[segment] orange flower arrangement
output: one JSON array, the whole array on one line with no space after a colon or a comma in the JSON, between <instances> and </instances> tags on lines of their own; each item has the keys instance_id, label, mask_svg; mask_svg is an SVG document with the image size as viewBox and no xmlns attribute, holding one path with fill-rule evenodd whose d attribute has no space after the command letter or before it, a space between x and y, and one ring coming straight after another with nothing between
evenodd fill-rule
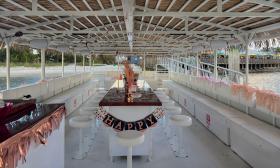
<instances>
[{"instance_id":1,"label":"orange flower arrangement","mask_svg":"<svg viewBox=\"0 0 280 168\"><path fill-rule=\"evenodd\" d=\"M134 74L133 70L129 64L128 61L125 61L124 64L125 69L124 69L126 77L126 78L128 85L129 89L133 84L134 80Z\"/></svg>"}]
</instances>

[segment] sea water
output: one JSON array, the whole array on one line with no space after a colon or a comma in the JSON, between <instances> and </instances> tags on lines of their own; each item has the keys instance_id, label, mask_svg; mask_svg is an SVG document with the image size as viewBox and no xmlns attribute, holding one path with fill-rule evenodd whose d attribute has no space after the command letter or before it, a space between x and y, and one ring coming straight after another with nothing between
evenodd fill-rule
<instances>
[{"instance_id":1,"label":"sea water","mask_svg":"<svg viewBox=\"0 0 280 168\"><path fill-rule=\"evenodd\" d=\"M40 75L29 75L27 76L11 77L10 82L10 87L13 88L22 86L30 84L35 83L40 80ZM0 90L5 90L6 88L6 78L4 77L0 77Z\"/></svg>"}]
</instances>

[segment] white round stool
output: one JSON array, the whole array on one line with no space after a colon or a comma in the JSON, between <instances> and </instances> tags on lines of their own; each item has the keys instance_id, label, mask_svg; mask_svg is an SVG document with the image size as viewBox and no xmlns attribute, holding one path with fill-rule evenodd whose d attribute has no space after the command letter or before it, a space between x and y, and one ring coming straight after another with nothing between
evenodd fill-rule
<instances>
[{"instance_id":1,"label":"white round stool","mask_svg":"<svg viewBox=\"0 0 280 168\"><path fill-rule=\"evenodd\" d=\"M97 88L96 91L99 92L106 91L106 89L104 88Z\"/></svg>"},{"instance_id":2,"label":"white round stool","mask_svg":"<svg viewBox=\"0 0 280 168\"><path fill-rule=\"evenodd\" d=\"M188 127L192 125L192 118L186 115L174 115L169 118L170 120L170 124L175 126L178 127L179 127L178 133L178 137L177 142L178 142L177 149L175 149L175 155L178 157L188 157L184 144L183 145L184 141L183 128Z\"/></svg>"},{"instance_id":3,"label":"white round stool","mask_svg":"<svg viewBox=\"0 0 280 168\"><path fill-rule=\"evenodd\" d=\"M128 130L126 131L118 132L116 136L117 138L117 142L121 145L128 147L127 160L127 168L132 168L132 147L136 145L140 144L144 142L144 134L142 132L133 130Z\"/></svg>"},{"instance_id":4,"label":"white round stool","mask_svg":"<svg viewBox=\"0 0 280 168\"><path fill-rule=\"evenodd\" d=\"M74 159L83 159L86 155L85 149L88 145L85 142L85 140L83 136L83 129L91 127L92 121L88 116L77 116L70 118L69 123L70 126L79 129L79 148L77 152L74 156Z\"/></svg>"},{"instance_id":5,"label":"white round stool","mask_svg":"<svg viewBox=\"0 0 280 168\"><path fill-rule=\"evenodd\" d=\"M169 93L169 89L167 88L157 88L156 91L161 91L165 93L167 96Z\"/></svg>"},{"instance_id":6,"label":"white round stool","mask_svg":"<svg viewBox=\"0 0 280 168\"><path fill-rule=\"evenodd\" d=\"M171 106L174 106L175 105L175 101L171 100L165 102L163 102L162 105L165 109L166 108Z\"/></svg>"},{"instance_id":7,"label":"white round stool","mask_svg":"<svg viewBox=\"0 0 280 168\"><path fill-rule=\"evenodd\" d=\"M96 97L89 99L85 104L85 106L92 107L93 106L94 107L98 106L101 98L99 99L98 99Z\"/></svg>"},{"instance_id":8,"label":"white round stool","mask_svg":"<svg viewBox=\"0 0 280 168\"><path fill-rule=\"evenodd\" d=\"M156 94L158 98L164 98L169 99L169 96L168 96L164 94Z\"/></svg>"},{"instance_id":9,"label":"white round stool","mask_svg":"<svg viewBox=\"0 0 280 168\"><path fill-rule=\"evenodd\" d=\"M154 93L157 95L165 95L168 96L164 93L166 92L160 91L155 90Z\"/></svg>"},{"instance_id":10,"label":"white round stool","mask_svg":"<svg viewBox=\"0 0 280 168\"><path fill-rule=\"evenodd\" d=\"M80 115L86 115L93 119L95 124L95 127L98 127L98 120L95 118L96 114L97 110L98 112L99 107L97 106L84 106L80 108L79 111Z\"/></svg>"},{"instance_id":11,"label":"white round stool","mask_svg":"<svg viewBox=\"0 0 280 168\"><path fill-rule=\"evenodd\" d=\"M169 119L170 116L175 115L180 115L182 112L182 108L178 106L172 105L168 106L166 106L164 107L165 115L163 119L164 123L163 124L164 130L166 134L167 138L173 138L171 137L175 134L171 134L171 132L172 128L170 128L169 121L170 120L166 120L166 118ZM173 144L172 141L171 144Z\"/></svg>"},{"instance_id":12,"label":"white round stool","mask_svg":"<svg viewBox=\"0 0 280 168\"><path fill-rule=\"evenodd\" d=\"M97 106L92 106L86 105L88 106L84 106L79 109L81 115L81 113L91 113L89 112L94 113L98 110L99 107Z\"/></svg>"}]
</instances>

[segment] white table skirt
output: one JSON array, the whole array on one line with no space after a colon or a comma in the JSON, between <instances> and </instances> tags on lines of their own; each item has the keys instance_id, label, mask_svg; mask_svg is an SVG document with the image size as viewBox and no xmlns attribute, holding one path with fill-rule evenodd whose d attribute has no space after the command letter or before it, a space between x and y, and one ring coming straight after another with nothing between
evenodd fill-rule
<instances>
[{"instance_id":1,"label":"white table skirt","mask_svg":"<svg viewBox=\"0 0 280 168\"><path fill-rule=\"evenodd\" d=\"M113 116L118 119L128 122L140 120L151 114L158 106L111 106L109 107L105 107L106 111ZM132 155L135 156L149 156L150 159L152 155L152 133L153 129L152 128L148 128L145 132L145 138L144 143L138 145L134 147L133 146ZM115 156L126 156L127 154L127 147L122 146L116 142L116 138L115 137L116 133L112 128L108 128L109 138L109 154L111 158Z\"/></svg>"}]
</instances>

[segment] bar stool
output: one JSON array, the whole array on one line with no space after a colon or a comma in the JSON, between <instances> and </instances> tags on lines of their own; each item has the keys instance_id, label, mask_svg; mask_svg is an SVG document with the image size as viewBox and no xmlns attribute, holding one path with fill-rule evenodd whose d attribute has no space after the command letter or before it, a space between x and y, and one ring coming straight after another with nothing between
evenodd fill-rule
<instances>
[{"instance_id":1,"label":"bar stool","mask_svg":"<svg viewBox=\"0 0 280 168\"><path fill-rule=\"evenodd\" d=\"M79 130L79 148L77 152L74 156L73 158L76 159L81 159L85 158L86 154L86 149L87 151L88 144L86 144L84 136L83 129L90 128L92 123L92 119L87 116L76 116L69 119L69 125L74 128L78 128Z\"/></svg>"},{"instance_id":2,"label":"bar stool","mask_svg":"<svg viewBox=\"0 0 280 168\"><path fill-rule=\"evenodd\" d=\"M93 119L93 130L92 128L93 133L96 133L97 129L98 127L99 129L99 124L100 124L98 119L96 119L96 112L98 111L99 107L98 105L92 106L91 106L87 104L86 105L80 108L79 111L80 115L86 115ZM93 137L91 138L94 138L94 134Z\"/></svg>"},{"instance_id":3,"label":"bar stool","mask_svg":"<svg viewBox=\"0 0 280 168\"><path fill-rule=\"evenodd\" d=\"M156 96L160 99L165 99L169 100L171 98L168 96L159 94Z\"/></svg>"},{"instance_id":4,"label":"bar stool","mask_svg":"<svg viewBox=\"0 0 280 168\"><path fill-rule=\"evenodd\" d=\"M169 89L167 88L157 88L156 91L160 91L165 93L167 96L169 93Z\"/></svg>"},{"instance_id":5,"label":"bar stool","mask_svg":"<svg viewBox=\"0 0 280 168\"><path fill-rule=\"evenodd\" d=\"M85 104L85 106L92 107L92 106L95 107L99 105L100 100L96 98L91 98L93 99L89 99Z\"/></svg>"},{"instance_id":6,"label":"bar stool","mask_svg":"<svg viewBox=\"0 0 280 168\"><path fill-rule=\"evenodd\" d=\"M128 131L124 131L118 132L116 136L117 140L117 141L120 145L128 147L127 160L127 168L132 168L132 147L140 144L144 142L144 134L142 132L133 130L126 130Z\"/></svg>"},{"instance_id":7,"label":"bar stool","mask_svg":"<svg viewBox=\"0 0 280 168\"><path fill-rule=\"evenodd\" d=\"M172 127L171 129L169 123L169 120L166 120L167 117L169 119L170 116L175 115L180 115L182 112L182 108L178 106L172 105L170 106L168 106L164 107L165 115L163 119L164 121L164 125L163 125L165 133L168 139L171 139L171 144L173 144L172 140L172 136L175 134L171 134Z\"/></svg>"},{"instance_id":8,"label":"bar stool","mask_svg":"<svg viewBox=\"0 0 280 168\"><path fill-rule=\"evenodd\" d=\"M175 151L176 158L177 157L188 157L186 150L183 143L184 143L183 128L188 127L192 125L192 118L186 115L174 115L169 118L170 122L170 124L175 126L178 127L179 127L178 133L179 135L178 134L177 144L178 142L177 149Z\"/></svg>"},{"instance_id":9,"label":"bar stool","mask_svg":"<svg viewBox=\"0 0 280 168\"><path fill-rule=\"evenodd\" d=\"M165 109L167 107L174 106L175 105L175 101L171 100L167 101L164 102L163 100L162 105Z\"/></svg>"},{"instance_id":10,"label":"bar stool","mask_svg":"<svg viewBox=\"0 0 280 168\"><path fill-rule=\"evenodd\" d=\"M105 92L107 90L104 88L98 88L95 90L99 93Z\"/></svg>"}]
</instances>

